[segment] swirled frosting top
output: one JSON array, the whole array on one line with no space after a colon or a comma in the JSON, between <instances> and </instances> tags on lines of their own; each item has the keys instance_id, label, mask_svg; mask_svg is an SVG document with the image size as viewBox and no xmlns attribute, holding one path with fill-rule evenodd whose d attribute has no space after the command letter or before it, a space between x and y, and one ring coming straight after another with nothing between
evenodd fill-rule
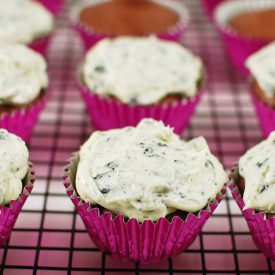
<instances>
[{"instance_id":1,"label":"swirled frosting top","mask_svg":"<svg viewBox=\"0 0 275 275\"><path fill-rule=\"evenodd\" d=\"M186 97L194 97L198 92L199 85L202 78L202 72L203 68L201 60L184 47L174 42L164 41L153 37L145 38L129 37L125 36L114 39L105 39L100 42L87 53L84 64L82 76L85 84L91 91L99 95L106 96L114 96L122 102L133 104L148 105L156 103L171 94L177 94Z\"/></svg>"},{"instance_id":2,"label":"swirled frosting top","mask_svg":"<svg viewBox=\"0 0 275 275\"><path fill-rule=\"evenodd\" d=\"M3 129L0 129L0 186L0 205L4 205L8 204L12 200L16 200L21 192L22 190L22 181L27 174L29 153L27 148L23 140L15 135L10 133Z\"/></svg>"},{"instance_id":3,"label":"swirled frosting top","mask_svg":"<svg viewBox=\"0 0 275 275\"><path fill-rule=\"evenodd\" d=\"M245 204L245 208L251 208L253 209L271 213L275 213L275 131L270 134L270 135L267 139L263 141L246 152L245 155L240 158L239 165L239 174L244 178L245 182L245 190L243 196Z\"/></svg>"},{"instance_id":4,"label":"swirled frosting top","mask_svg":"<svg viewBox=\"0 0 275 275\"><path fill-rule=\"evenodd\" d=\"M165 127L163 123L150 119L144 119L135 127L130 127L102 132L94 132L80 149L80 159L77 170L76 183L77 192L84 201L98 204L113 212L131 218L135 218L140 222L149 219L154 221L178 210L190 212L196 212L204 208L219 192L227 179L226 173L216 157L212 155L204 138L200 137L187 142L181 140L169 127Z\"/></svg>"},{"instance_id":5,"label":"swirled frosting top","mask_svg":"<svg viewBox=\"0 0 275 275\"><path fill-rule=\"evenodd\" d=\"M274 59L275 53L275 42L272 42L272 43L253 54L247 59L246 64L252 75L257 82L261 89L267 97L271 98L275 97L275 63Z\"/></svg>"},{"instance_id":6,"label":"swirled frosting top","mask_svg":"<svg viewBox=\"0 0 275 275\"><path fill-rule=\"evenodd\" d=\"M39 38L40 38L48 34L53 28L53 18L52 14L37 1L27 0L0 0L0 41L11 42L16 42L21 43L28 44Z\"/></svg>"},{"instance_id":7,"label":"swirled frosting top","mask_svg":"<svg viewBox=\"0 0 275 275\"><path fill-rule=\"evenodd\" d=\"M43 57L39 54L23 45L17 44L4 43L0 42L0 105L24 105L33 101L41 92L44 89L48 86L47 66Z\"/></svg>"}]
</instances>

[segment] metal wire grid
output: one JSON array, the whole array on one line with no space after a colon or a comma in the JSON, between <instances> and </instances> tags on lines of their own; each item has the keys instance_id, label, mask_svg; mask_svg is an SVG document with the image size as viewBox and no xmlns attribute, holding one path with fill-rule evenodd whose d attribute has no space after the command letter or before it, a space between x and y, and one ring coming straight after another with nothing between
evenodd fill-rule
<instances>
[{"instance_id":1,"label":"metal wire grid","mask_svg":"<svg viewBox=\"0 0 275 275\"><path fill-rule=\"evenodd\" d=\"M1 262L1 274L153 274L275 274L275 264L265 258L254 245L244 220L234 201L229 197L221 203L214 216L210 219L197 239L189 249L174 259L154 265L143 266L121 263L100 252L90 240L80 219L66 195L61 179L62 169L71 153L76 150L92 131L84 106L75 86L74 79L76 68L83 55L80 41L69 28L68 15L70 3L68 3L64 13L58 20L56 32L49 53L49 67L51 79L50 100L32 137L29 144L31 159L35 164L37 181L34 189L18 219L8 244L0 250ZM207 68L209 87L188 129L182 137L188 139L201 134L206 137L213 151L229 169L243 152L261 139L258 123L252 107L245 82L231 66L227 58L217 33L202 11L198 0L185 0L192 14L192 23L184 38L184 44L202 57Z\"/></svg>"}]
</instances>

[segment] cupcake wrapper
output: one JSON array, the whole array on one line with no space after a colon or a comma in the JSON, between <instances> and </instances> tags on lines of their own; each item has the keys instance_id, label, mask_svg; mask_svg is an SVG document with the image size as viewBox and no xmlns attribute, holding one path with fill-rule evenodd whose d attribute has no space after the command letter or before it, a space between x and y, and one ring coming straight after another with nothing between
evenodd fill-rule
<instances>
[{"instance_id":1,"label":"cupcake wrapper","mask_svg":"<svg viewBox=\"0 0 275 275\"><path fill-rule=\"evenodd\" d=\"M79 83L79 89L84 100L91 120L95 127L100 130L106 130L114 128L121 128L127 126L136 126L142 118L152 118L156 120L162 120L164 124L173 127L176 133L181 133L184 128L186 128L195 109L200 100L202 92L200 92L196 97L184 101L180 101L174 104L149 106L133 106L98 96L92 93L83 85Z\"/></svg>"},{"instance_id":2,"label":"cupcake wrapper","mask_svg":"<svg viewBox=\"0 0 275 275\"><path fill-rule=\"evenodd\" d=\"M275 260L275 218L266 219L266 216L264 212L258 212L256 213L253 209L249 209L243 210L245 204L240 193L236 184L236 176L239 170L236 165L232 170L230 178L230 183L229 187L231 191L232 195L234 199L237 203L242 213L245 218L256 246L270 259Z\"/></svg>"},{"instance_id":3,"label":"cupcake wrapper","mask_svg":"<svg viewBox=\"0 0 275 275\"><path fill-rule=\"evenodd\" d=\"M27 46L29 47L35 51L41 54L45 57L47 54L48 49L51 39L51 35L49 35L42 38L38 39L34 41L30 44Z\"/></svg>"},{"instance_id":4,"label":"cupcake wrapper","mask_svg":"<svg viewBox=\"0 0 275 275\"><path fill-rule=\"evenodd\" d=\"M258 10L267 7L271 7L275 8L274 1L270 0L262 1L241 0L243 1L238 1L237 6L234 2L236 1L229 1L222 4L215 10L214 17L215 22L217 26L226 49L231 60L233 65L246 77L249 73L248 69L245 66L245 61L249 56L257 51L264 46L271 42L273 40L268 40L245 37L235 31L227 25L226 19L232 18L235 15L240 14L240 11Z\"/></svg>"},{"instance_id":5,"label":"cupcake wrapper","mask_svg":"<svg viewBox=\"0 0 275 275\"><path fill-rule=\"evenodd\" d=\"M83 0L77 3L72 10L71 17L71 24L77 33L78 33L82 40L86 51L94 45L100 40L104 38L114 38L114 36L111 36L100 33L87 27L79 21L79 14L86 6L93 5L100 3L102 1L96 0ZM188 10L183 3L177 0L172 0L168 1L164 0L152 0L155 2L167 6L172 9L177 11L181 17L178 23L174 26L168 28L167 32L158 34L154 34L161 39L173 41L180 41L184 32L187 28L189 21L189 14Z\"/></svg>"},{"instance_id":6,"label":"cupcake wrapper","mask_svg":"<svg viewBox=\"0 0 275 275\"><path fill-rule=\"evenodd\" d=\"M275 130L275 109L274 109L270 106L267 105L261 101L254 95L252 93L252 100L256 109L256 110L260 124L264 137L268 137L271 132Z\"/></svg>"},{"instance_id":7,"label":"cupcake wrapper","mask_svg":"<svg viewBox=\"0 0 275 275\"><path fill-rule=\"evenodd\" d=\"M9 205L7 206L0 206L0 244L1 246L5 245L6 242L10 235L15 223L18 216L27 198L31 192L32 190L35 179L31 164L29 164L29 169L26 176L25 181L25 185L21 194L20 194L18 199L16 200L11 201Z\"/></svg>"},{"instance_id":8,"label":"cupcake wrapper","mask_svg":"<svg viewBox=\"0 0 275 275\"><path fill-rule=\"evenodd\" d=\"M38 0L41 4L45 6L54 16L56 16L61 12L64 5L64 0Z\"/></svg>"},{"instance_id":9,"label":"cupcake wrapper","mask_svg":"<svg viewBox=\"0 0 275 275\"><path fill-rule=\"evenodd\" d=\"M226 0L201 0L202 5L206 13L210 19L213 19L213 13L216 7L217 6L222 2Z\"/></svg>"},{"instance_id":10,"label":"cupcake wrapper","mask_svg":"<svg viewBox=\"0 0 275 275\"><path fill-rule=\"evenodd\" d=\"M86 227L88 233L93 241L100 250L120 259L124 261L130 261L142 263L151 263L161 261L177 255L187 249L197 236L205 223L212 214L222 199L225 192L225 186L213 201L209 203L205 209L200 211L197 215L193 214L188 214L185 221L178 217L174 217L171 222L164 218L159 219L157 223L147 220L140 224L136 219L132 218L126 221L122 215L117 215L114 219L109 211L101 215L98 208L92 206L91 204L83 202L76 192L74 187L75 179L79 158L77 154L71 161L71 163L65 168L64 183L68 195L74 204Z\"/></svg>"},{"instance_id":11,"label":"cupcake wrapper","mask_svg":"<svg viewBox=\"0 0 275 275\"><path fill-rule=\"evenodd\" d=\"M13 111L11 114L5 113L0 117L0 128L2 128L6 129L10 132L15 134L22 138L24 141L28 141L28 140L37 121L39 117L40 112L42 111L45 106L46 102L46 98L43 98L36 103L29 107L25 107L24 109L17 111Z\"/></svg>"}]
</instances>

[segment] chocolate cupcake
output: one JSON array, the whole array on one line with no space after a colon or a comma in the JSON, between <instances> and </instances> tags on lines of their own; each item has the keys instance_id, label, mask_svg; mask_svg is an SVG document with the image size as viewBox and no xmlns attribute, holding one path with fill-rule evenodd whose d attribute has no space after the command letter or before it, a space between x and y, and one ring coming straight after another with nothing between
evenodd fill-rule
<instances>
[{"instance_id":1,"label":"chocolate cupcake","mask_svg":"<svg viewBox=\"0 0 275 275\"><path fill-rule=\"evenodd\" d=\"M91 0L84 0L77 3L73 9L71 18L73 25L79 33L82 38L87 50L101 39L108 37L116 37L121 35L134 36L141 36L156 35L164 39L175 40L179 40L189 21L189 15L185 6L178 0L165 1L161 0L109 0L105 1Z\"/></svg>"},{"instance_id":2,"label":"chocolate cupcake","mask_svg":"<svg viewBox=\"0 0 275 275\"><path fill-rule=\"evenodd\" d=\"M260 123L264 136L268 136L271 131L275 130L275 63L273 58L275 55L275 41L259 51L255 53L246 60L246 65L250 72L252 77L251 86L252 97L256 108Z\"/></svg>"},{"instance_id":3,"label":"chocolate cupcake","mask_svg":"<svg viewBox=\"0 0 275 275\"><path fill-rule=\"evenodd\" d=\"M251 149L246 152L240 159L237 167L233 169L231 177L232 179L230 187L234 198L237 202L246 220L254 240L259 249L268 257L274 260L275 258L275 244L274 240L275 222L275 186L274 182L275 168L275 132L272 132L268 138Z\"/></svg>"},{"instance_id":4,"label":"chocolate cupcake","mask_svg":"<svg viewBox=\"0 0 275 275\"><path fill-rule=\"evenodd\" d=\"M252 54L275 39L275 2L272 0L261 1L255 0L238 0L234 1L228 1L223 3L218 6L215 12L215 21L227 48L230 57L234 65L247 76L248 72L244 65L247 58Z\"/></svg>"},{"instance_id":5,"label":"chocolate cupcake","mask_svg":"<svg viewBox=\"0 0 275 275\"><path fill-rule=\"evenodd\" d=\"M210 217L220 200L227 177L225 172L219 161L212 155L204 138L200 137L187 142L182 141L169 127L165 127L163 123L150 119L143 119L136 128L130 127L102 132L96 132L85 142L77 156L72 161L67 171L66 184L68 194L76 206L79 213L84 220L90 235L100 249L124 260L147 262L159 261L178 254L187 248L199 233L206 220ZM131 239L140 240L140 243L134 244ZM158 235L163 237L158 241Z\"/></svg>"},{"instance_id":6,"label":"chocolate cupcake","mask_svg":"<svg viewBox=\"0 0 275 275\"><path fill-rule=\"evenodd\" d=\"M22 43L28 45L32 48L44 54L46 53L46 49L49 41L49 36L53 28L53 18L52 14L37 1L27 0L1 0L0 19L1 24L0 35L0 42L9 42Z\"/></svg>"},{"instance_id":7,"label":"chocolate cupcake","mask_svg":"<svg viewBox=\"0 0 275 275\"><path fill-rule=\"evenodd\" d=\"M1 169L0 178L0 245L4 245L8 238L19 213L21 210L24 203L32 189L34 180L33 173L28 162L29 154L28 150L24 142L18 137L10 133L3 129L0 129L0 152L1 160L0 171Z\"/></svg>"},{"instance_id":8,"label":"chocolate cupcake","mask_svg":"<svg viewBox=\"0 0 275 275\"><path fill-rule=\"evenodd\" d=\"M175 128L175 132L181 132L187 124L199 100L204 76L202 61L178 43L160 40L154 37L146 38L121 37L114 39L104 39L88 52L80 73L80 88L88 109L92 122L98 129L103 130L128 126L135 126L142 118L147 117L162 120L167 124Z\"/></svg>"},{"instance_id":9,"label":"chocolate cupcake","mask_svg":"<svg viewBox=\"0 0 275 275\"><path fill-rule=\"evenodd\" d=\"M10 43L1 43L0 45L0 127L5 128L26 140L29 136L41 110L45 104L46 89L48 85L47 66L44 57L23 45Z\"/></svg>"}]
</instances>

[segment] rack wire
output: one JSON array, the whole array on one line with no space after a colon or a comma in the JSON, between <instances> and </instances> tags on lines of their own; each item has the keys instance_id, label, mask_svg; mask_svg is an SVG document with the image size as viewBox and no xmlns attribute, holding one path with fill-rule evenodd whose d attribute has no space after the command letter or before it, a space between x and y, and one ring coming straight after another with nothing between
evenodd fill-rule
<instances>
[{"instance_id":1,"label":"rack wire","mask_svg":"<svg viewBox=\"0 0 275 275\"><path fill-rule=\"evenodd\" d=\"M207 223L202 232L189 249L174 259L153 265L125 264L111 258L98 250L87 235L83 224L66 195L61 179L62 169L72 152L76 151L93 130L88 120L84 106L75 86L74 80L77 67L83 56L83 52L80 40L70 29L68 17L71 1L66 4L64 13L58 18L56 31L48 55L51 81L50 98L45 111L44 111L29 143L31 160L35 163L35 168L37 180L34 189L17 221L11 237L6 246L0 249L1 274L93 274L199 274L270 274L275 274L275 263L268 260L256 248L249 233L248 228L236 204L229 195L221 204L214 215ZM219 37L214 27L202 11L199 0L184 0L189 7L192 15L192 22L183 39L184 44L202 57L208 72L208 89L188 129L184 132L183 137L187 139L201 135L206 137L212 150L229 169L245 150L255 144L262 138L255 113L250 101L246 82L231 66Z\"/></svg>"}]
</instances>

